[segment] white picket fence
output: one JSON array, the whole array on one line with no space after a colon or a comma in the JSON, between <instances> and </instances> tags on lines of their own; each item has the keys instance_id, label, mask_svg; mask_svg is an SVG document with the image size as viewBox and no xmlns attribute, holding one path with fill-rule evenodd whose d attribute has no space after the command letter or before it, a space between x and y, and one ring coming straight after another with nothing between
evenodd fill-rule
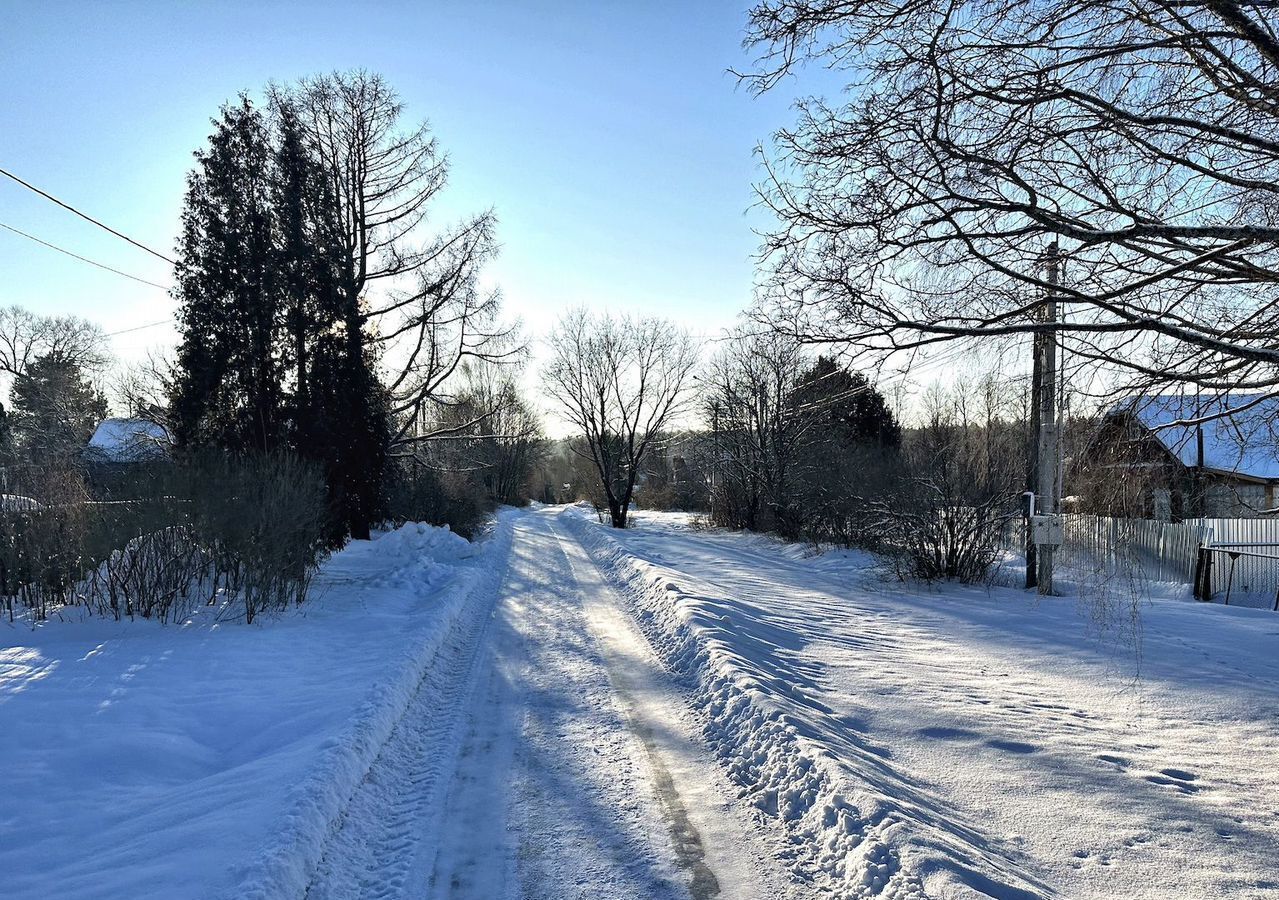
<instances>
[{"instance_id":1,"label":"white picket fence","mask_svg":"<svg viewBox=\"0 0 1279 900\"><path fill-rule=\"evenodd\" d=\"M1203 546L1219 547L1223 552L1214 553L1211 582L1214 599L1222 599L1228 590L1233 600L1247 596L1273 599L1279 591L1279 518L1198 518L1176 523L1066 513L1064 520L1063 562L1137 570L1145 579L1193 584L1199 550ZM1023 549L1023 529L1019 522L1008 534L1007 547L1018 552ZM1242 552L1232 560L1228 551L1236 548Z\"/></svg>"}]
</instances>

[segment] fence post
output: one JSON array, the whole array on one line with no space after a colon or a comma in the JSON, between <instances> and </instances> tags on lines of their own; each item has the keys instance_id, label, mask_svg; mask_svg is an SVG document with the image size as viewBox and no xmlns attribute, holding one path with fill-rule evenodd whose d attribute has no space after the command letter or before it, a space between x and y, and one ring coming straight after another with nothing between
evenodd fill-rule
<instances>
[{"instance_id":1,"label":"fence post","mask_svg":"<svg viewBox=\"0 0 1279 900\"><path fill-rule=\"evenodd\" d=\"M1211 602L1211 579L1212 557L1211 551L1206 547L1201 545L1198 550L1196 561L1194 577L1194 595L1196 599L1205 602Z\"/></svg>"}]
</instances>

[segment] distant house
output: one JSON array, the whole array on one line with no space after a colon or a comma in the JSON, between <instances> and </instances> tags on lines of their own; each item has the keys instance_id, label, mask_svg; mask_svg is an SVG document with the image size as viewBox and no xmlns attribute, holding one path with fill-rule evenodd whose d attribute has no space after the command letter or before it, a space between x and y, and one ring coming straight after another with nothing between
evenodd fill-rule
<instances>
[{"instance_id":1,"label":"distant house","mask_svg":"<svg viewBox=\"0 0 1279 900\"><path fill-rule=\"evenodd\" d=\"M171 436L164 426L148 420L132 418L107 418L97 426L84 451L86 463L102 465L125 465L160 461L168 458L172 445Z\"/></svg>"},{"instance_id":2,"label":"distant house","mask_svg":"<svg viewBox=\"0 0 1279 900\"><path fill-rule=\"evenodd\" d=\"M1279 504L1279 398L1262 395L1142 395L1116 404L1104 417L1071 468L1070 489L1082 511L1139 516L1166 521L1200 517L1244 517L1274 514Z\"/></svg>"}]
</instances>

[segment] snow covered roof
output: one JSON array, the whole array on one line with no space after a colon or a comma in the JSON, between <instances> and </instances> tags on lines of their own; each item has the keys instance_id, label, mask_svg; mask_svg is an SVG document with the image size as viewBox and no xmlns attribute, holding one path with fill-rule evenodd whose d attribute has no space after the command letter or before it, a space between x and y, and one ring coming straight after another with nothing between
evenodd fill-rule
<instances>
[{"instance_id":1,"label":"snow covered roof","mask_svg":"<svg viewBox=\"0 0 1279 900\"><path fill-rule=\"evenodd\" d=\"M1241 395L1146 395L1126 400L1112 408L1110 415L1130 414L1153 434L1166 449L1188 467L1199 466L1198 431L1203 433L1203 468L1211 470L1269 480L1279 477L1279 398L1260 394ZM1221 417L1195 424L1171 424L1179 422L1191 422L1215 415ZM1221 414L1233 410L1228 416Z\"/></svg>"},{"instance_id":2,"label":"snow covered roof","mask_svg":"<svg viewBox=\"0 0 1279 900\"><path fill-rule=\"evenodd\" d=\"M107 418L98 425L88 444L88 452L99 458L111 462L135 462L165 457L172 442L170 435L163 426L147 420L126 418Z\"/></svg>"}]
</instances>

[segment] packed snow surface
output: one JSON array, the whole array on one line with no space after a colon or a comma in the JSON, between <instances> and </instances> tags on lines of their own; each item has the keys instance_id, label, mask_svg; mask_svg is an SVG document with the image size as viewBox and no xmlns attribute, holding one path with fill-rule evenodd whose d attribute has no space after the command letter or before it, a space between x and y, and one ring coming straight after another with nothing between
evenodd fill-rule
<instances>
[{"instance_id":1,"label":"packed snow surface","mask_svg":"<svg viewBox=\"0 0 1279 900\"><path fill-rule=\"evenodd\" d=\"M501 548L485 546L485 554L447 530L412 524L368 542L355 542L325 564L306 607L260 624L216 623L213 609L182 626L136 621L76 620L77 610L34 628L25 622L0 627L0 895L6 898L170 898L291 894L303 888L308 856L317 854L324 834L407 702L407 696L483 570L477 563Z\"/></svg>"}]
</instances>

